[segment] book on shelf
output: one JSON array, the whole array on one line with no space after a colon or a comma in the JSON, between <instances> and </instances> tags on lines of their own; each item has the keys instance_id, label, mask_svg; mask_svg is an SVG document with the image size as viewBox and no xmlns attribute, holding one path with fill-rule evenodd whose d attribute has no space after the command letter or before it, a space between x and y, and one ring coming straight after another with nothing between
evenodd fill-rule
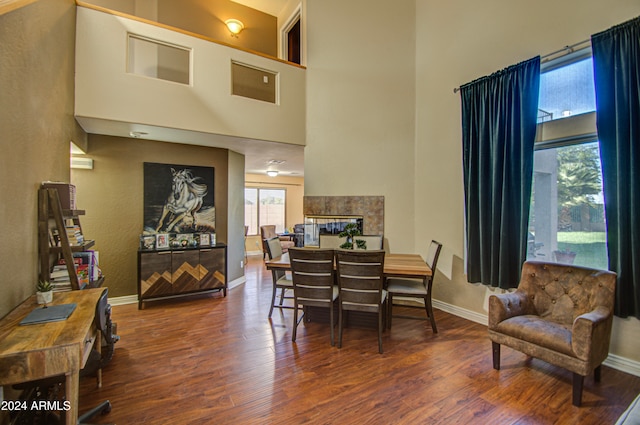
<instances>
[{"instance_id":1,"label":"book on shelf","mask_svg":"<svg viewBox=\"0 0 640 425\"><path fill-rule=\"evenodd\" d=\"M98 251L88 250L87 251L75 252L73 254L74 269L78 280L79 286L82 287L92 281L98 280L100 276L100 270L98 264L98 259L99 255ZM61 258L56 265L53 266L50 272L50 280L53 282L69 282L70 278L64 258Z\"/></svg>"},{"instance_id":2,"label":"book on shelf","mask_svg":"<svg viewBox=\"0 0 640 425\"><path fill-rule=\"evenodd\" d=\"M80 225L71 225L66 227L66 231L69 242L72 245L82 245L84 241L84 237L80 229Z\"/></svg>"}]
</instances>

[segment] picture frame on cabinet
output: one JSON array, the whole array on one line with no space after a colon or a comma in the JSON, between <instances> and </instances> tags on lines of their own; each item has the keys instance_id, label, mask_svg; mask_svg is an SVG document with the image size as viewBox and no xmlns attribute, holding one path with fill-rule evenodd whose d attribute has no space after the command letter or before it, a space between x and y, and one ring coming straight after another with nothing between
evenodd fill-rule
<instances>
[{"instance_id":1,"label":"picture frame on cabinet","mask_svg":"<svg viewBox=\"0 0 640 425\"><path fill-rule=\"evenodd\" d=\"M169 234L165 233L160 233L156 234L156 248L159 249L165 249L169 248Z\"/></svg>"},{"instance_id":2,"label":"picture frame on cabinet","mask_svg":"<svg viewBox=\"0 0 640 425\"><path fill-rule=\"evenodd\" d=\"M211 246L211 237L210 233L201 233L199 237L199 240L200 246Z\"/></svg>"},{"instance_id":3,"label":"picture frame on cabinet","mask_svg":"<svg viewBox=\"0 0 640 425\"><path fill-rule=\"evenodd\" d=\"M143 250L154 250L156 245L156 235L141 235L140 238L140 249Z\"/></svg>"}]
</instances>

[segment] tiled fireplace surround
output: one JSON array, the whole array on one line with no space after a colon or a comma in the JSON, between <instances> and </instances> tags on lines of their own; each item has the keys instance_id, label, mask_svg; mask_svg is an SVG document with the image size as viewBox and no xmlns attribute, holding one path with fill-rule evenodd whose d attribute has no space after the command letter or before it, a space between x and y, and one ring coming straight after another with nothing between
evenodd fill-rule
<instances>
[{"instance_id":1,"label":"tiled fireplace surround","mask_svg":"<svg viewBox=\"0 0 640 425\"><path fill-rule=\"evenodd\" d=\"M384 235L384 196L304 196L303 201L303 212L304 216L363 216L363 234L368 235Z\"/></svg>"}]
</instances>

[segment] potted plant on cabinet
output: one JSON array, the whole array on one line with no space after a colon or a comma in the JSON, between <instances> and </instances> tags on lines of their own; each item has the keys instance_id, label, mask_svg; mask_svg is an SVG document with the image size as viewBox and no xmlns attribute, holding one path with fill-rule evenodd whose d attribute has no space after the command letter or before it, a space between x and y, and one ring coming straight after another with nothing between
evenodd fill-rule
<instances>
[{"instance_id":1,"label":"potted plant on cabinet","mask_svg":"<svg viewBox=\"0 0 640 425\"><path fill-rule=\"evenodd\" d=\"M357 236L361 236L361 233L355 223L350 223L345 226L343 232L339 233L339 237L346 237L346 242L339 246L343 249L355 249L356 245L360 249L366 250L366 241L358 239L353 239Z\"/></svg>"},{"instance_id":2,"label":"potted plant on cabinet","mask_svg":"<svg viewBox=\"0 0 640 425\"><path fill-rule=\"evenodd\" d=\"M40 281L37 285L37 290L36 295L38 304L47 304L52 302L53 298L53 286L51 282L47 281Z\"/></svg>"}]
</instances>

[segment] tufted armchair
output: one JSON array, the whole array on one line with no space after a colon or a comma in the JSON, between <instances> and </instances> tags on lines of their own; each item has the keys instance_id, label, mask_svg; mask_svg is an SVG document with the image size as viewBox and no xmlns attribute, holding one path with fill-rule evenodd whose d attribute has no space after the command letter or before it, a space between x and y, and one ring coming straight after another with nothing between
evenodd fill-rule
<instances>
[{"instance_id":1,"label":"tufted armchair","mask_svg":"<svg viewBox=\"0 0 640 425\"><path fill-rule=\"evenodd\" d=\"M515 292L491 296L489 300L489 334L493 348L493 368L500 370L500 345L505 345L529 355L573 372L573 404L577 406L581 404L584 377L593 372L595 381L599 382L601 364L608 354L613 317L614 295L616 276L613 272L560 264L529 261L523 265L520 283Z\"/></svg>"},{"instance_id":2,"label":"tufted armchair","mask_svg":"<svg viewBox=\"0 0 640 425\"><path fill-rule=\"evenodd\" d=\"M268 240L276 237L280 240L280 244L283 252L287 252L288 248L294 247L296 242L293 242L289 236L279 236L276 232L276 225L265 225L260 227L260 231L263 244L263 259L268 255L267 242Z\"/></svg>"}]
</instances>

